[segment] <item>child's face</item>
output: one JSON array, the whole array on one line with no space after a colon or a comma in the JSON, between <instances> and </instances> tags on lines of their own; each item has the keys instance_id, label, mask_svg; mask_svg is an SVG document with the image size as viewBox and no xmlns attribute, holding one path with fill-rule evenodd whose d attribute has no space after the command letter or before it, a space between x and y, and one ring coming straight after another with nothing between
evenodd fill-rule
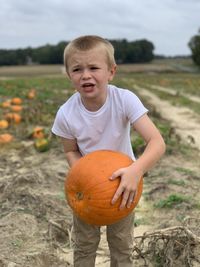
<instances>
[{"instance_id":1,"label":"child's face","mask_svg":"<svg viewBox=\"0 0 200 267\"><path fill-rule=\"evenodd\" d=\"M75 87L78 92L80 93L82 98L86 100L99 99L106 96L107 92L107 86L108 82L112 80L114 76L116 70L116 66L109 68L107 62L106 53L102 47L98 47L89 51L83 51L85 52L78 51L68 59L68 74L71 81Z\"/></svg>"}]
</instances>

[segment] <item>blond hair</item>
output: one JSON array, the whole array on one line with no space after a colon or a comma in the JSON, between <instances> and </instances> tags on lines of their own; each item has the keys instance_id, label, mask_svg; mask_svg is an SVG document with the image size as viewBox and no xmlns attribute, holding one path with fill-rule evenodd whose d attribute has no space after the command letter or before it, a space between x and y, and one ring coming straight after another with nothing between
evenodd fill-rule
<instances>
[{"instance_id":1,"label":"blond hair","mask_svg":"<svg viewBox=\"0 0 200 267\"><path fill-rule=\"evenodd\" d=\"M115 63L114 52L114 48L112 44L107 40L99 36L93 35L86 35L77 38L72 41L65 47L64 54L64 63L66 71L68 71L68 61L71 55L78 51L87 51L101 46L105 49L107 60L108 67L110 68L117 63Z\"/></svg>"}]
</instances>

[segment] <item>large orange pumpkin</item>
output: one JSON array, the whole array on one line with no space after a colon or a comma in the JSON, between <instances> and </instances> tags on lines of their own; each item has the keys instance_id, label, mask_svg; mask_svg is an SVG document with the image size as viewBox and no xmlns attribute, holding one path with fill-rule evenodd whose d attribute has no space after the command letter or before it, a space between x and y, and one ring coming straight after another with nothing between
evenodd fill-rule
<instances>
[{"instance_id":1,"label":"large orange pumpkin","mask_svg":"<svg viewBox=\"0 0 200 267\"><path fill-rule=\"evenodd\" d=\"M120 183L120 177L112 181L108 178L117 170L124 167L127 167L133 163L132 159L120 152L105 150L99 150L88 154L77 161L75 165L70 169L66 177L65 184L65 193L69 205L77 215L84 221L89 224L98 225L108 225L114 223L127 216L137 205L141 196L143 187L143 178L141 177L139 182L137 191L133 202L130 208L125 208L121 210L119 208L122 198L119 198L117 202L112 206L111 201Z\"/></svg>"}]
</instances>

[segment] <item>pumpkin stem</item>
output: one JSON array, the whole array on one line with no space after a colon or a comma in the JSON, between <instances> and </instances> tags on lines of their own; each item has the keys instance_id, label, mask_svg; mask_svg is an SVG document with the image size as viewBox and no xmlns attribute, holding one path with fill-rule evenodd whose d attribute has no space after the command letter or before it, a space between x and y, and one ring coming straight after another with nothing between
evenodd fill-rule
<instances>
[{"instance_id":1,"label":"pumpkin stem","mask_svg":"<svg viewBox=\"0 0 200 267\"><path fill-rule=\"evenodd\" d=\"M77 191L76 196L78 200L82 200L84 196L82 192L78 192Z\"/></svg>"}]
</instances>

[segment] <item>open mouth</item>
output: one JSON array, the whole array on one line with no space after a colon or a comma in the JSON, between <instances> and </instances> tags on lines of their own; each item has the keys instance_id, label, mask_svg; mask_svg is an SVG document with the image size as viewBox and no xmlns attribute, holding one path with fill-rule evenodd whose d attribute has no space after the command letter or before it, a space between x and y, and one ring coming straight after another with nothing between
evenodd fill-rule
<instances>
[{"instance_id":1,"label":"open mouth","mask_svg":"<svg viewBox=\"0 0 200 267\"><path fill-rule=\"evenodd\" d=\"M84 91L89 92L91 92L94 88L95 85L92 83L86 83L81 86L84 88Z\"/></svg>"},{"instance_id":2,"label":"open mouth","mask_svg":"<svg viewBox=\"0 0 200 267\"><path fill-rule=\"evenodd\" d=\"M95 85L92 83L86 83L82 85L84 88L87 87L85 88L89 87L93 87Z\"/></svg>"}]
</instances>

